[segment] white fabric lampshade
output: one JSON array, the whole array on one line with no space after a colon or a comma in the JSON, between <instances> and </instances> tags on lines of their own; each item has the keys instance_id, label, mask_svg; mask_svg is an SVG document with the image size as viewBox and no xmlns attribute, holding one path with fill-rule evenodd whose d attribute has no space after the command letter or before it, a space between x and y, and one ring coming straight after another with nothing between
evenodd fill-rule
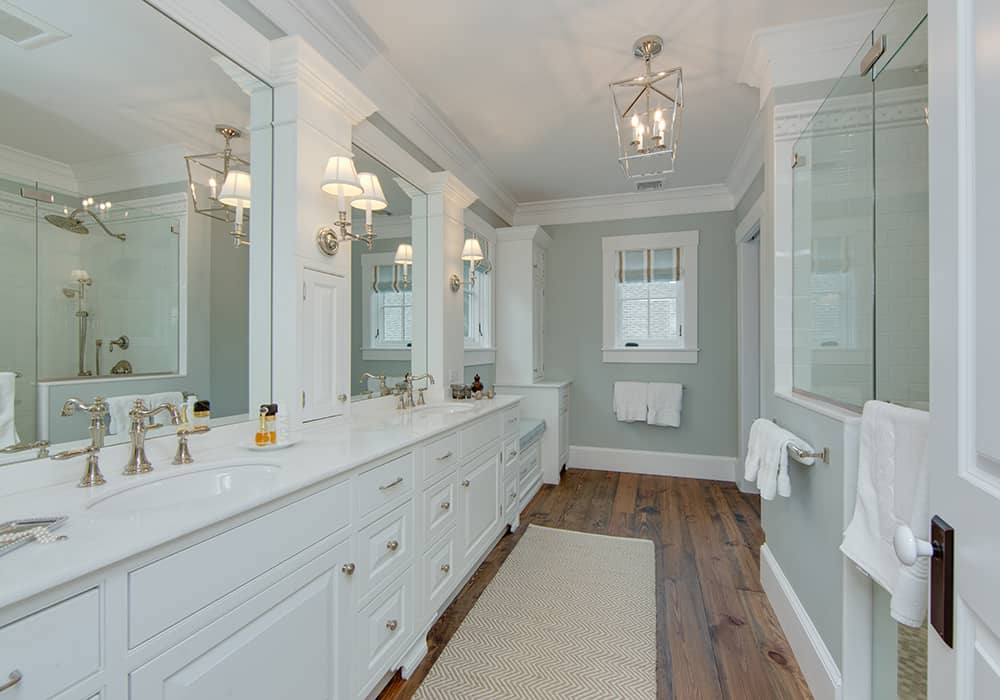
<instances>
[{"instance_id":1,"label":"white fabric lampshade","mask_svg":"<svg viewBox=\"0 0 1000 700\"><path fill-rule=\"evenodd\" d=\"M361 172L358 176L363 192L354 198L350 203L352 207L363 210L368 209L375 211L384 209L389 205L383 191L379 178L375 174L368 172Z\"/></svg>"},{"instance_id":2,"label":"white fabric lampshade","mask_svg":"<svg viewBox=\"0 0 1000 700\"><path fill-rule=\"evenodd\" d=\"M352 197L362 194L363 189L354 165L352 158L344 156L332 156L328 160L321 184L321 189L328 194L335 196Z\"/></svg>"},{"instance_id":3,"label":"white fabric lampshade","mask_svg":"<svg viewBox=\"0 0 1000 700\"><path fill-rule=\"evenodd\" d=\"M225 205L237 207L249 208L251 204L251 177L248 172L240 170L230 170L227 175L217 197L218 201Z\"/></svg>"},{"instance_id":4,"label":"white fabric lampshade","mask_svg":"<svg viewBox=\"0 0 1000 700\"><path fill-rule=\"evenodd\" d=\"M397 248L394 259L394 263L398 265L413 265L413 249L411 244L405 243L401 243Z\"/></svg>"},{"instance_id":5,"label":"white fabric lampshade","mask_svg":"<svg viewBox=\"0 0 1000 700\"><path fill-rule=\"evenodd\" d=\"M466 238L461 257L462 260L475 262L483 259L484 257L482 249L478 239L476 238Z\"/></svg>"}]
</instances>

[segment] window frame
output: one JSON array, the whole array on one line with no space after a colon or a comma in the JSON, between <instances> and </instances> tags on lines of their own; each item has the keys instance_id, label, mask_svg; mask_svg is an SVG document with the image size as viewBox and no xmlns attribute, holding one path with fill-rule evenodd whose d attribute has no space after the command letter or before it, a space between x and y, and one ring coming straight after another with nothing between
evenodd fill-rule
<instances>
[{"instance_id":1,"label":"window frame","mask_svg":"<svg viewBox=\"0 0 1000 700\"><path fill-rule=\"evenodd\" d=\"M373 312L374 294L372 289L374 267L394 264L395 255L394 251L384 253L367 253L361 255L361 270L362 282L361 293L365 295L365 300L362 306L362 328L364 343L362 350L362 360L387 360L410 361L412 352L412 347L385 345L374 345L373 334L374 323ZM412 293L412 274L410 280L411 287L409 291Z\"/></svg>"},{"instance_id":2,"label":"window frame","mask_svg":"<svg viewBox=\"0 0 1000 700\"><path fill-rule=\"evenodd\" d=\"M609 236L602 237L603 340L602 347L602 362L607 363L671 363L694 364L698 362L698 256L699 230L674 232ZM663 249L679 247L681 263L680 280L683 286L678 292L678 297L682 302L682 328L681 343L676 346L657 348L627 348L619 344L617 336L618 320L620 310L615 275L618 252L645 249Z\"/></svg>"}]
</instances>

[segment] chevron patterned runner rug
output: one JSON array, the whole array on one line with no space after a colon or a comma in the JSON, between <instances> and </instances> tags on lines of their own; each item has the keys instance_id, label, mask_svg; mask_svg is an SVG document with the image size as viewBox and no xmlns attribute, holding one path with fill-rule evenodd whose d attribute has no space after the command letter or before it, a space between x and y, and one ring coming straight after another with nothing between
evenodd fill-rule
<instances>
[{"instance_id":1,"label":"chevron patterned runner rug","mask_svg":"<svg viewBox=\"0 0 1000 700\"><path fill-rule=\"evenodd\" d=\"M654 545L651 541L580 533L531 525L443 650L416 693L413 700L650 700L656 698L656 610Z\"/></svg>"}]
</instances>

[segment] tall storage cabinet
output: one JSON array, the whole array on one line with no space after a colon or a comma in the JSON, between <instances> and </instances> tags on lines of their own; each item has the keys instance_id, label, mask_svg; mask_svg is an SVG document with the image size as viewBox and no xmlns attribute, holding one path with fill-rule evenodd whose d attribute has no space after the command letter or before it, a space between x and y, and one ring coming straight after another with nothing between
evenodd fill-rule
<instances>
[{"instance_id":1,"label":"tall storage cabinet","mask_svg":"<svg viewBox=\"0 0 1000 700\"><path fill-rule=\"evenodd\" d=\"M498 300L496 315L496 373L497 383L530 383L544 378L544 317L545 255L551 239L540 226L521 226L497 230L496 261L496 292Z\"/></svg>"}]
</instances>

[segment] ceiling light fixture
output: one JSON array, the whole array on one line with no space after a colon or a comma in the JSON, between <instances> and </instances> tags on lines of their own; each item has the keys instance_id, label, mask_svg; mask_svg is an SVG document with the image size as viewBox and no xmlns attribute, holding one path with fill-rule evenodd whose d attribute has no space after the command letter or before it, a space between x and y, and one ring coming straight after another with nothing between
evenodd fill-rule
<instances>
[{"instance_id":1,"label":"ceiling light fixture","mask_svg":"<svg viewBox=\"0 0 1000 700\"><path fill-rule=\"evenodd\" d=\"M662 51L663 38L653 35L647 35L637 40L633 47L633 54L644 61L644 74L610 83L614 121L619 147L619 162L626 176L632 178L673 173L679 137L683 104L683 80L681 67L654 72L651 65L651 59Z\"/></svg>"},{"instance_id":2,"label":"ceiling light fixture","mask_svg":"<svg viewBox=\"0 0 1000 700\"><path fill-rule=\"evenodd\" d=\"M215 131L225 139L224 149L219 152L185 156L189 188L195 212L232 225L240 232L236 239L237 245L247 245L243 220L237 221L237 206L228 204L220 198L220 183L225 186L231 169L242 171L249 182L250 162L232 153L231 140L242 137L242 131L236 127L220 124L215 126ZM249 207L249 190L246 194L247 203L240 209ZM203 194L205 187L208 191L207 201Z\"/></svg>"}]
</instances>

